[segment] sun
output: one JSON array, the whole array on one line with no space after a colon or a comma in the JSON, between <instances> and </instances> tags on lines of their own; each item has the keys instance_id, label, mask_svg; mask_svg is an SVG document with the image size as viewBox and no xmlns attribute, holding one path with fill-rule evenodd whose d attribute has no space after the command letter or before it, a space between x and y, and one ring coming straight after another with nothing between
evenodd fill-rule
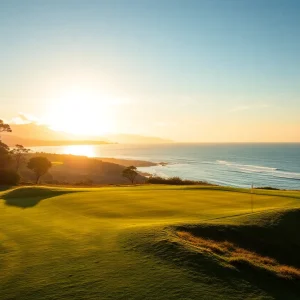
<instances>
[{"instance_id":1,"label":"sun","mask_svg":"<svg viewBox=\"0 0 300 300\"><path fill-rule=\"evenodd\" d=\"M114 128L114 120L111 102L109 98L94 92L76 88L65 92L52 102L50 106L49 118L50 127L55 130L82 136L94 136L112 132Z\"/></svg>"}]
</instances>

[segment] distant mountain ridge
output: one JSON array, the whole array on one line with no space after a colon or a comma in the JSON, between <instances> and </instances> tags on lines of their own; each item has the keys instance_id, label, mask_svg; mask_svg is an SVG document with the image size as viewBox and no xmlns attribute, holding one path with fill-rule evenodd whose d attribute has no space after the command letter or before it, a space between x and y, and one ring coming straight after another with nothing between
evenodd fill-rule
<instances>
[{"instance_id":1,"label":"distant mountain ridge","mask_svg":"<svg viewBox=\"0 0 300 300\"><path fill-rule=\"evenodd\" d=\"M165 139L157 137L150 136L146 136L131 134L112 134L105 136L110 140L119 143L164 143L171 143L174 141L167 139Z\"/></svg>"},{"instance_id":2,"label":"distant mountain ridge","mask_svg":"<svg viewBox=\"0 0 300 300\"><path fill-rule=\"evenodd\" d=\"M21 144L25 146L55 146L60 145L83 144L94 144L117 143L127 143L131 144L138 143L144 144L165 143L171 143L172 141L167 139L163 139L158 137L153 137L131 134L110 134L103 136L88 136L69 134L64 132L52 130L52 129L45 125L41 125L34 123L30 123L26 124L11 124L12 133L1 133L1 137L8 145L12 146L16 144Z\"/></svg>"}]
</instances>

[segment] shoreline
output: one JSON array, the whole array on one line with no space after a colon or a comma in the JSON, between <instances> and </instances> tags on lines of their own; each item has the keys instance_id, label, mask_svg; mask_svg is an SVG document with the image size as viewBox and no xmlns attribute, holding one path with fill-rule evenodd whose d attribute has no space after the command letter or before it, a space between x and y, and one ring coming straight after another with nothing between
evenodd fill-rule
<instances>
[{"instance_id":1,"label":"shoreline","mask_svg":"<svg viewBox=\"0 0 300 300\"><path fill-rule=\"evenodd\" d=\"M169 163L159 162L159 163L143 160L126 159L109 157L91 157L79 155L71 154L63 154L40 152L31 152L25 156L32 157L38 155L43 155L50 158L52 160L58 160L66 158L73 158L94 160L117 165L124 167L132 166L133 165L138 168L156 167L157 166L163 167L170 164ZM253 190L290 191L297 191L300 189L290 189L267 185L258 185L254 187L253 186ZM209 181L203 181L203 183L215 186L230 188L234 188L249 189L248 187L241 187L232 185L228 185L218 184L217 182ZM153 174L145 170L138 170L139 174L145 178L153 176ZM155 176L160 177L164 179L169 179L174 177L178 177L182 180L189 180L177 175L164 177L157 175ZM111 182L113 183L107 183L101 184L97 183L90 185L86 186L91 186L114 185L119 183ZM190 179L190 181L199 182L200 186L202 180L198 180ZM176 185L185 185L183 184L173 184ZM54 163L57 161L53 161L53 165ZM66 184L62 184L63 187ZM194 184L197 185L197 183Z\"/></svg>"},{"instance_id":2,"label":"shoreline","mask_svg":"<svg viewBox=\"0 0 300 300\"><path fill-rule=\"evenodd\" d=\"M67 183L48 183L44 182L39 184L24 182L18 184L13 186L4 185L6 186L0 186L0 193L6 190L14 187L15 188L29 187L36 188L44 187L67 188L79 188L85 189L85 188L89 189L94 188L119 187L119 188L126 187L152 186L162 186L179 187L198 188L196 187L212 188L218 190L223 190L245 192L251 194L251 188L228 186L219 185L206 182L201 183L189 184L169 184L161 183L163 184L157 183L136 183L132 184L126 183L94 183L90 184L86 183L81 184ZM259 192L265 192L272 193L268 195L270 195L274 192L300 192L300 190L290 189L282 189L266 187L259 187L254 189L254 195L262 193Z\"/></svg>"},{"instance_id":3,"label":"shoreline","mask_svg":"<svg viewBox=\"0 0 300 300\"><path fill-rule=\"evenodd\" d=\"M167 165L167 163L159 162L161 163L156 163L151 161L143 160L128 159L109 157L91 157L83 155L69 154L52 153L46 152L31 152L27 154L30 158L30 156L39 155L53 156L62 157L73 157L82 158L93 159L98 160L104 162L116 164L127 167L133 165L137 167L144 167L163 166Z\"/></svg>"},{"instance_id":4,"label":"shoreline","mask_svg":"<svg viewBox=\"0 0 300 300\"><path fill-rule=\"evenodd\" d=\"M121 165L126 167L129 166L133 165L137 167L151 167L160 165L160 163L156 163L149 161L140 160L128 159L124 159L104 157L94 157L94 159L100 160L104 162L113 163Z\"/></svg>"},{"instance_id":5,"label":"shoreline","mask_svg":"<svg viewBox=\"0 0 300 300\"><path fill-rule=\"evenodd\" d=\"M82 151L82 155L104 162L109 162L126 166L135 165L144 175L149 176L147 173L164 177L174 177L178 176L185 179L198 180L204 180L219 185L241 187L248 187L253 183L254 186L267 187L290 190L295 190L299 189L299 173L297 173L297 160L294 164L285 158L282 153L287 153L293 158L297 158L297 153L298 147L263 147L256 150L257 158L253 154L245 158L245 155L250 153L251 147L239 148L231 148L217 149L213 147L206 149L200 147L183 149L175 147L173 148L147 148L127 147L121 146L108 146L90 149L79 149L78 152ZM32 149L33 151L58 153L73 151L73 149L49 148L43 149ZM274 157L265 154L274 149ZM74 158L81 154L76 153L77 149L75 149L73 154ZM169 164L160 163L165 161Z\"/></svg>"}]
</instances>

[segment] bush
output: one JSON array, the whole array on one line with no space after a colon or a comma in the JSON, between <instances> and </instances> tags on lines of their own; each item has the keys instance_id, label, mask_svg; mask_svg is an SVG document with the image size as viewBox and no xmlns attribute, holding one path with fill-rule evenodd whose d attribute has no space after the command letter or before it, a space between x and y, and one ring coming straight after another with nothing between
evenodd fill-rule
<instances>
[{"instance_id":1,"label":"bush","mask_svg":"<svg viewBox=\"0 0 300 300\"><path fill-rule=\"evenodd\" d=\"M153 176L155 177L150 177L147 182L153 184L160 184L179 185L204 185L202 184L208 185L208 183L207 182L199 181L188 180L184 180L179 177L176 177L164 178L157 176Z\"/></svg>"},{"instance_id":2,"label":"bush","mask_svg":"<svg viewBox=\"0 0 300 300\"><path fill-rule=\"evenodd\" d=\"M20 176L16 171L5 169L0 169L0 185L17 185L20 181Z\"/></svg>"},{"instance_id":3,"label":"bush","mask_svg":"<svg viewBox=\"0 0 300 300\"><path fill-rule=\"evenodd\" d=\"M258 189L273 190L279 190L281 189L277 188L267 186L265 187L256 187L253 189Z\"/></svg>"},{"instance_id":4,"label":"bush","mask_svg":"<svg viewBox=\"0 0 300 300\"><path fill-rule=\"evenodd\" d=\"M82 180L80 181L75 183L75 185L82 186L88 186L93 185L94 181L93 183L93 180L89 179L84 179L86 180Z\"/></svg>"}]
</instances>

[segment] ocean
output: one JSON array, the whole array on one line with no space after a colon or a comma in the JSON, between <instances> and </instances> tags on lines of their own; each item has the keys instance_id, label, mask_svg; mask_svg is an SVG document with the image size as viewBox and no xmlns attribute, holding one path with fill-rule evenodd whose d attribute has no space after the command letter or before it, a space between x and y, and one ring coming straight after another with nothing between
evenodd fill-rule
<instances>
[{"instance_id":1,"label":"ocean","mask_svg":"<svg viewBox=\"0 0 300 300\"><path fill-rule=\"evenodd\" d=\"M296 144L170 144L148 145L125 145L120 144L71 146L39 147L32 147L33 151L53 153L58 153L82 155L93 157L108 157L143 160L168 163L163 165L139 168L139 170L145 172L164 177L178 176L184 179L201 180L221 185L239 187L249 187L253 184L256 187L272 187L284 189L296 189L300 190L300 143Z\"/></svg>"}]
</instances>

